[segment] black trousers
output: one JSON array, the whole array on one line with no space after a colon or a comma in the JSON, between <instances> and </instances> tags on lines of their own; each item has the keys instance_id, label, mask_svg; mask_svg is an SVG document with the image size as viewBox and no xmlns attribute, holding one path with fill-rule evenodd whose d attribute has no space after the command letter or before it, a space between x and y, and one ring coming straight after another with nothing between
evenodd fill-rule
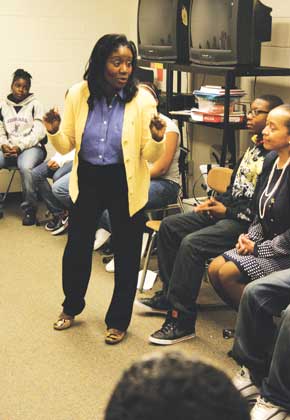
<instances>
[{"instance_id":1,"label":"black trousers","mask_svg":"<svg viewBox=\"0 0 290 420\"><path fill-rule=\"evenodd\" d=\"M79 195L71 211L69 221L68 241L63 255L63 289L65 296L63 307L65 313L73 316L79 314L85 306L85 297L91 272L92 255L96 229L100 217L104 209L108 208L112 226L112 240L115 259L115 282L113 296L105 320L107 327L126 330L131 320L133 303L135 296L138 278L144 221L143 209L130 217L128 206L128 190L125 169L124 165L95 166L80 160L78 171L79 189Z\"/></svg>"}]
</instances>

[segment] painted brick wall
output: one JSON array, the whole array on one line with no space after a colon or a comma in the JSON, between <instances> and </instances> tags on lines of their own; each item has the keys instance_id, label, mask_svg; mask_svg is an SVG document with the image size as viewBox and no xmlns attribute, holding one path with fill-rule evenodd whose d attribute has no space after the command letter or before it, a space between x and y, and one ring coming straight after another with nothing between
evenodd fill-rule
<instances>
[{"instance_id":1,"label":"painted brick wall","mask_svg":"<svg viewBox=\"0 0 290 420\"><path fill-rule=\"evenodd\" d=\"M6 96L10 90L12 73L18 68L23 68L32 74L32 91L44 105L47 111L51 106L57 105L62 110L66 90L74 83L82 79L83 73L91 51L97 39L105 33L126 33L129 38L136 40L136 28L137 0L111 0L107 2L100 0L84 0L80 1L62 0L7 0L0 3L0 28L1 50L0 83L0 99ZM0 192L7 181L6 171L1 171L0 182ZM15 182L12 190L19 190L19 182ZM54 153L49 147L49 154Z\"/></svg>"}]
</instances>

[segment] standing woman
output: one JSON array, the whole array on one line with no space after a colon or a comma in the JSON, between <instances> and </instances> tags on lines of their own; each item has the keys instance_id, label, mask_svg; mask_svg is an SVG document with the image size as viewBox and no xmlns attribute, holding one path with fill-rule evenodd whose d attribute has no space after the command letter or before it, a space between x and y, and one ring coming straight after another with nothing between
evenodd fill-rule
<instances>
[{"instance_id":1,"label":"standing woman","mask_svg":"<svg viewBox=\"0 0 290 420\"><path fill-rule=\"evenodd\" d=\"M46 153L45 149L41 142L45 137L45 129L42 122L43 112L43 107L35 98L34 94L30 93L31 81L32 76L26 71L22 69L18 69L14 72L11 87L11 92L7 97L0 105L0 169L14 165L18 167L20 172L22 184L23 196L23 202L21 206L24 212L23 225L31 225L35 224L35 220L36 210L32 203L36 202L37 198L32 177L32 169L39 164L45 159Z\"/></svg>"},{"instance_id":2,"label":"standing woman","mask_svg":"<svg viewBox=\"0 0 290 420\"><path fill-rule=\"evenodd\" d=\"M271 153L265 158L262 174L257 185L257 195L256 200L257 214L249 229L247 234L241 234L235 248L214 259L209 268L209 275L214 288L223 299L237 310L242 293L247 283L266 276L276 271L290 268L290 147L290 104L285 104L275 108L268 114L266 126L263 131L263 145L265 149L277 152Z\"/></svg>"},{"instance_id":3,"label":"standing woman","mask_svg":"<svg viewBox=\"0 0 290 420\"><path fill-rule=\"evenodd\" d=\"M122 340L130 323L138 276L144 220L143 209L148 199L150 176L146 160L153 161L159 158L165 148L162 141L165 130L165 123L156 116L156 102L146 90L137 89L134 79L134 73L136 66L136 49L134 44L123 35L107 34L98 40L91 54L83 82L73 86L66 96L64 116L60 126L60 116L54 108L43 117L50 141L60 153L66 153L76 147L76 152L70 180L70 195L74 203L70 216L68 239L63 258L63 288L65 296L63 310L53 327L58 330L67 329L72 325L75 316L81 313L85 305L85 296L91 272L92 254L96 228L100 217L104 209L108 208L112 225L112 238L115 257L115 283L113 295L105 320L107 327L105 338L106 344L116 344Z\"/></svg>"}]
</instances>

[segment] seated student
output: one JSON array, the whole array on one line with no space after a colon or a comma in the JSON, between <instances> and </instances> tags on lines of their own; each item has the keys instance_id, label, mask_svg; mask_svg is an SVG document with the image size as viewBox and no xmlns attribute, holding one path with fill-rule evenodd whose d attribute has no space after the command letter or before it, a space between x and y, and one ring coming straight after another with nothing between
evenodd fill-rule
<instances>
[{"instance_id":1,"label":"seated student","mask_svg":"<svg viewBox=\"0 0 290 420\"><path fill-rule=\"evenodd\" d=\"M248 149L233 173L230 185L225 193L219 195L214 199L210 199L200 205L192 212L167 217L163 220L159 231L157 248L160 276L163 283L163 291L158 292L151 298L144 298L135 304L153 312L160 312L167 313L166 321L161 328L149 337L149 341L158 344L167 345L195 337L195 325L197 314L197 307L196 303L205 269L205 264L208 258L215 257L235 244L240 234L246 231L254 216L251 210L251 201L255 188L257 177L261 170L265 154L266 153L260 141L261 132L265 125L268 111L282 102L280 98L270 95L265 95L254 100L251 106L251 111L248 115L248 128L255 134L254 138L257 142L254 147Z\"/></svg>"},{"instance_id":2,"label":"seated student","mask_svg":"<svg viewBox=\"0 0 290 420\"><path fill-rule=\"evenodd\" d=\"M249 412L246 401L240 394L226 375L220 370L201 361L191 359L184 356L180 353L167 353L163 354L151 354L134 363L123 374L112 393L105 412L105 420L159 420L163 419L170 420L250 420Z\"/></svg>"},{"instance_id":3,"label":"seated student","mask_svg":"<svg viewBox=\"0 0 290 420\"><path fill-rule=\"evenodd\" d=\"M278 270L290 268L290 165L290 105L286 104L273 109L268 115L266 127L263 131L263 144L265 149L275 151L266 157L262 173L257 188L256 202L257 214L253 222L250 226L247 234L241 234L235 248L216 258L210 265L209 274L212 282L216 290L221 297L235 308L238 308L240 300L245 284Z\"/></svg>"},{"instance_id":4,"label":"seated student","mask_svg":"<svg viewBox=\"0 0 290 420\"><path fill-rule=\"evenodd\" d=\"M290 412L290 281L290 269L272 273L247 285L241 299L237 320L235 338L232 355L237 362L242 367L233 379L234 384L249 403L256 403L251 413L251 420L281 420L289 418ZM281 317L278 324L273 321L273 317Z\"/></svg>"},{"instance_id":5,"label":"seated student","mask_svg":"<svg viewBox=\"0 0 290 420\"><path fill-rule=\"evenodd\" d=\"M68 226L68 211L71 205L71 202L69 194L69 179L75 153L75 150L63 155L57 152L50 160L42 163L32 170L33 181L38 192L52 215L52 220L46 224L45 229L52 232L52 235L57 235L67 230ZM50 178L54 181L52 187L47 179ZM34 208L36 208L37 203L31 203Z\"/></svg>"},{"instance_id":6,"label":"seated student","mask_svg":"<svg viewBox=\"0 0 290 420\"><path fill-rule=\"evenodd\" d=\"M31 200L36 199L36 193L33 186L32 177L32 169L44 160L46 155L45 147L40 143L45 137L45 129L42 121L43 111L43 107L35 98L33 93L30 93L31 81L32 76L27 72L22 69L17 69L13 75L11 88L11 92L7 97L0 105L0 169L13 165L17 165L19 169L21 177L23 193L23 202L21 206L24 211L23 225L31 225L35 224L35 210L27 205Z\"/></svg>"},{"instance_id":7,"label":"seated student","mask_svg":"<svg viewBox=\"0 0 290 420\"><path fill-rule=\"evenodd\" d=\"M149 197L145 209L156 209L161 208L173 203L176 203L178 194L180 187L180 179L178 161L179 163L180 148L180 134L177 125L169 118L162 114L160 114L161 118L166 122L165 152L157 161L149 165L151 179L149 191ZM100 248L109 237L111 231L109 215L107 209L103 214L98 226L99 228L96 233L96 240L94 245L94 249ZM138 85L149 91L155 99L158 107L160 97L160 93L156 86L153 83L145 82ZM106 265L106 270L111 272L114 271L114 260L112 260Z\"/></svg>"}]
</instances>

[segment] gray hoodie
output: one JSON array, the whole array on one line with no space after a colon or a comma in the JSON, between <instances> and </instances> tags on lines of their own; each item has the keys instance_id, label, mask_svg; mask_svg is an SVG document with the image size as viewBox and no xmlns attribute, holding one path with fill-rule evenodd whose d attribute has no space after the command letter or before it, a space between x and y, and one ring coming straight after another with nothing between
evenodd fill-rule
<instances>
[{"instance_id":1,"label":"gray hoodie","mask_svg":"<svg viewBox=\"0 0 290 420\"><path fill-rule=\"evenodd\" d=\"M0 148L3 144L7 144L11 146L18 146L22 151L37 145L45 136L45 129L42 120L43 114L44 114L42 105L35 99L34 94L30 94L29 96L19 103L14 102L10 94L4 101L0 103Z\"/></svg>"}]
</instances>

